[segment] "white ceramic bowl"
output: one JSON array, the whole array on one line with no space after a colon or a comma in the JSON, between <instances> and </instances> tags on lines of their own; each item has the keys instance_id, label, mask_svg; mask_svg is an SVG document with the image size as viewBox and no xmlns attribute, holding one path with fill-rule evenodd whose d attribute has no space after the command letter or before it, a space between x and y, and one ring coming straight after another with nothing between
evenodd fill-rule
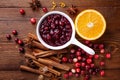
<instances>
[{"instance_id":1,"label":"white ceramic bowl","mask_svg":"<svg viewBox=\"0 0 120 80\"><path fill-rule=\"evenodd\" d=\"M62 12L58 11L52 11L50 12L49 12L42 16L38 22L36 30L37 34L37 36L40 42L46 47L50 49L57 50L65 48L71 44L77 45L78 46L84 50L88 53L92 55L95 54L94 50L93 50L90 48L84 45L78 41L75 37L75 29L74 24L71 18L66 14ZM70 22L72 29L72 34L70 40L63 45L59 46L53 46L49 45L45 42L44 41L41 36L39 30L41 26L40 26L43 20L49 15L51 15L52 14L59 14L65 17L65 19L66 17L69 22Z\"/></svg>"}]
</instances>

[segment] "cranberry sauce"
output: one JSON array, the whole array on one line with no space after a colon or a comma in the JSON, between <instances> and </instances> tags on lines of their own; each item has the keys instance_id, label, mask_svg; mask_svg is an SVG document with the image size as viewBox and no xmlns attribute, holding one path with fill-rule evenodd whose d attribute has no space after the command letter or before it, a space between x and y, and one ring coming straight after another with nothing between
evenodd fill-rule
<instances>
[{"instance_id":1,"label":"cranberry sauce","mask_svg":"<svg viewBox=\"0 0 120 80\"><path fill-rule=\"evenodd\" d=\"M63 16L59 14L52 14L48 16L42 21L42 22L40 26L40 30L39 31L42 38L48 45L55 46L60 46L64 44L70 40L72 33L72 28L70 22Z\"/></svg>"}]
</instances>

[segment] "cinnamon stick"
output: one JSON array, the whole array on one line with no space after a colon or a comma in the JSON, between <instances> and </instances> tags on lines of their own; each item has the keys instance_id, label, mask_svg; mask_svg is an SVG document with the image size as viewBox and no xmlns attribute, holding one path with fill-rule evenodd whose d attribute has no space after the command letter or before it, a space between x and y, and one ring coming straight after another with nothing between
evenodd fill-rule
<instances>
[{"instance_id":1,"label":"cinnamon stick","mask_svg":"<svg viewBox=\"0 0 120 80\"><path fill-rule=\"evenodd\" d=\"M62 75L61 74L61 73L49 67L48 66L48 71L58 76ZM45 65L38 62L34 60L32 61L39 67L45 67Z\"/></svg>"},{"instance_id":2,"label":"cinnamon stick","mask_svg":"<svg viewBox=\"0 0 120 80\"><path fill-rule=\"evenodd\" d=\"M63 70L69 71L70 67L56 62L52 60L42 59L44 58L39 58L38 61L39 62L41 63L50 65Z\"/></svg>"},{"instance_id":3,"label":"cinnamon stick","mask_svg":"<svg viewBox=\"0 0 120 80\"><path fill-rule=\"evenodd\" d=\"M21 64L20 69L23 70L31 72L38 74L41 74L47 77L51 77L51 74L47 74L39 70L31 68L27 66L22 65Z\"/></svg>"},{"instance_id":4,"label":"cinnamon stick","mask_svg":"<svg viewBox=\"0 0 120 80\"><path fill-rule=\"evenodd\" d=\"M33 49L33 52L38 53L43 52L43 50L39 49Z\"/></svg>"},{"instance_id":5,"label":"cinnamon stick","mask_svg":"<svg viewBox=\"0 0 120 80\"><path fill-rule=\"evenodd\" d=\"M59 58L52 56L48 57L56 62L59 62L60 64L61 60Z\"/></svg>"},{"instance_id":6,"label":"cinnamon stick","mask_svg":"<svg viewBox=\"0 0 120 80\"><path fill-rule=\"evenodd\" d=\"M33 33L28 33L28 37L34 40L39 42L39 41L36 35L32 34Z\"/></svg>"}]
</instances>

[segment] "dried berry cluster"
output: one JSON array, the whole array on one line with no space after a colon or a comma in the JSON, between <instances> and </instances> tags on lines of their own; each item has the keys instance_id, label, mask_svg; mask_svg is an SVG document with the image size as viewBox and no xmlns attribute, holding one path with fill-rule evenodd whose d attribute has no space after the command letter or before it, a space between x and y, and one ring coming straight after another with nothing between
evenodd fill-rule
<instances>
[{"instance_id":1,"label":"dried berry cluster","mask_svg":"<svg viewBox=\"0 0 120 80\"><path fill-rule=\"evenodd\" d=\"M106 58L109 59L111 58L111 54L106 52L103 44L93 44L93 43L89 41L85 41L85 44L90 47L93 48L93 49L99 51L93 56L88 54L80 48L76 47L75 49L75 47L70 49L69 57L67 56L63 56L61 60L62 60L63 63L70 63L74 65L72 69L68 72L67 71L64 75L64 78L68 78L74 75L74 76L79 77L80 75L84 76L84 80L89 80L92 75L96 75L101 74L99 75L104 76L105 74L104 68L105 64L105 60ZM98 61L97 62L98 58L100 60L102 60L98 62L100 63L97 63Z\"/></svg>"}]
</instances>

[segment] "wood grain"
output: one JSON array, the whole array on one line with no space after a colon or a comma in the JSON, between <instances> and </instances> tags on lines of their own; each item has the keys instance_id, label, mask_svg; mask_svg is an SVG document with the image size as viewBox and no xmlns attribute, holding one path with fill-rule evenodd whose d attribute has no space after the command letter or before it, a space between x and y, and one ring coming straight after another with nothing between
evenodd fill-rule
<instances>
[{"instance_id":1,"label":"wood grain","mask_svg":"<svg viewBox=\"0 0 120 80\"><path fill-rule=\"evenodd\" d=\"M38 21L43 14L44 16L44 12L42 12L42 8L38 11L32 11L29 5L29 2L32 0L0 0L0 80L37 80L38 76L38 75L26 72L21 71L19 70L19 66L22 64L24 64L24 58L23 56L19 54L18 49L19 48L17 44L14 43L14 38L15 38L12 34L12 40L10 41L8 41L5 37L6 34L11 34L12 30L16 29L19 32L17 37L21 39L25 38L29 32L36 34L36 25L31 25L30 20L30 18L35 17L37 20ZM78 13L86 9L95 9L101 12L105 18L107 23L107 28L105 34L99 39L92 42L99 43L103 43L105 44L108 51L112 53L112 58L109 60L105 60L105 64L106 63L104 70L105 68L106 73L105 77L95 76L93 76L91 80L119 80L120 78L119 74L120 74L120 32L120 0L68 0L54 0L57 4L57 8L56 6L55 10L61 11L66 13L74 20L76 16L77 15L73 16L69 15L66 11L72 4L76 6L78 9ZM49 11L51 11L52 3L53 0L40 0L42 7L47 7ZM22 7L26 11L26 15L22 16L19 12L19 8L20 10ZM65 2L66 4L66 8L62 8L59 6L59 2ZM83 80L83 77L77 78L73 77L69 79L72 80ZM83 41L83 39L82 39L77 36L76 36L82 43ZM97 62L98 64L100 60L98 60Z\"/></svg>"}]
</instances>

